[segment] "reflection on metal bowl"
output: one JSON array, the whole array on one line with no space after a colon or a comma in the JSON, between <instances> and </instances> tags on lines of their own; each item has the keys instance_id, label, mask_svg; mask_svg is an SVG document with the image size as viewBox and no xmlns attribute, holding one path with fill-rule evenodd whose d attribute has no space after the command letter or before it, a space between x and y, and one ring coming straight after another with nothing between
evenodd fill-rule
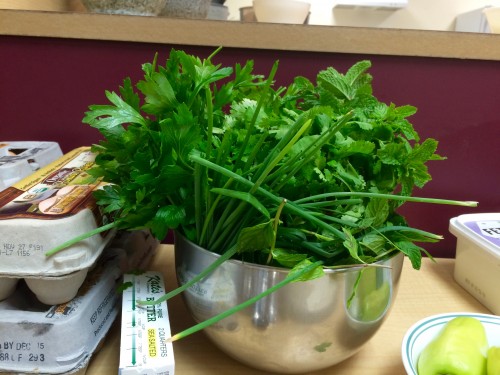
<instances>
[{"instance_id":1,"label":"reflection on metal bowl","mask_svg":"<svg viewBox=\"0 0 500 375\"><path fill-rule=\"evenodd\" d=\"M303 373L330 367L355 354L379 329L390 310L396 295L404 258L401 252L391 258L380 263L389 267L344 268L337 270L327 270L324 277L315 280L290 284L245 309L204 330L209 338L228 355L252 367L278 373ZM256 265L230 259L211 274L184 293L186 304L196 321L204 321L260 293L284 279L288 273L286 269ZM198 274L215 260L218 255L205 250L176 233L175 242L176 269L179 282L183 284ZM357 285L356 293L352 293Z\"/></svg>"}]
</instances>

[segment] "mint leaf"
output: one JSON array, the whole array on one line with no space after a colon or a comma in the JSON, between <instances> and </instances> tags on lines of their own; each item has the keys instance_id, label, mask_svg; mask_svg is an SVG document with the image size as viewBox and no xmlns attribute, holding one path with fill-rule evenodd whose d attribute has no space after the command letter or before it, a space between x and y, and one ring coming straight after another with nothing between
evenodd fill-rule
<instances>
[{"instance_id":1,"label":"mint leaf","mask_svg":"<svg viewBox=\"0 0 500 375\"><path fill-rule=\"evenodd\" d=\"M364 262L358 253L359 249L357 241L349 230L345 228L342 228L345 235L346 235L346 239L343 242L344 247L348 250L351 257L361 263L365 263Z\"/></svg>"},{"instance_id":2,"label":"mint leaf","mask_svg":"<svg viewBox=\"0 0 500 375\"><path fill-rule=\"evenodd\" d=\"M383 163L391 165L403 165L407 159L408 152L404 144L391 143L386 145L382 146L382 148L377 151L377 155Z\"/></svg>"},{"instance_id":3,"label":"mint leaf","mask_svg":"<svg viewBox=\"0 0 500 375\"><path fill-rule=\"evenodd\" d=\"M363 220L360 226L364 228L370 227L374 227L376 228L382 226L387 220L389 216L390 210L389 204L387 200L383 199L375 199L370 200L366 206L365 215Z\"/></svg>"},{"instance_id":4,"label":"mint leaf","mask_svg":"<svg viewBox=\"0 0 500 375\"><path fill-rule=\"evenodd\" d=\"M437 148L437 141L433 139L427 139L421 144L417 144L409 154L408 157L408 168L412 171L412 175L414 180L414 184L419 187L423 187L427 182L431 180L431 177L428 171L426 164L429 160L435 160L436 157L435 152Z\"/></svg>"},{"instance_id":5,"label":"mint leaf","mask_svg":"<svg viewBox=\"0 0 500 375\"><path fill-rule=\"evenodd\" d=\"M321 277L324 275L323 266L317 266L310 271L297 278L294 282L303 281L307 281L316 279ZM314 263L306 259L294 266L289 273L288 277L292 277Z\"/></svg>"},{"instance_id":6,"label":"mint leaf","mask_svg":"<svg viewBox=\"0 0 500 375\"><path fill-rule=\"evenodd\" d=\"M256 225L252 227L243 228L240 232L238 236L237 243L237 249L239 253L247 252L251 252L265 250L269 250L272 246L274 242L275 235L273 227L274 220L270 220L270 221Z\"/></svg>"},{"instance_id":7,"label":"mint leaf","mask_svg":"<svg viewBox=\"0 0 500 375\"><path fill-rule=\"evenodd\" d=\"M279 248L275 248L272 252L272 256L274 260L284 267L291 268L295 267L299 263L308 258L308 254L302 254L289 251L291 250Z\"/></svg>"},{"instance_id":8,"label":"mint leaf","mask_svg":"<svg viewBox=\"0 0 500 375\"><path fill-rule=\"evenodd\" d=\"M367 75L367 71L371 66L371 62L367 60L363 60L356 63L346 72L345 76L345 80L352 86L358 86L365 85L371 81L371 76Z\"/></svg>"},{"instance_id":9,"label":"mint leaf","mask_svg":"<svg viewBox=\"0 0 500 375\"><path fill-rule=\"evenodd\" d=\"M403 241L405 242L397 242L396 245L398 249L402 252L409 258L413 268L419 270L421 266L422 254L423 249L411 242Z\"/></svg>"},{"instance_id":10,"label":"mint leaf","mask_svg":"<svg viewBox=\"0 0 500 375\"><path fill-rule=\"evenodd\" d=\"M360 244L366 247L373 252L373 253L378 254L382 253L384 251L387 244L387 240L383 236L376 234L372 233L366 235L361 239Z\"/></svg>"}]
</instances>

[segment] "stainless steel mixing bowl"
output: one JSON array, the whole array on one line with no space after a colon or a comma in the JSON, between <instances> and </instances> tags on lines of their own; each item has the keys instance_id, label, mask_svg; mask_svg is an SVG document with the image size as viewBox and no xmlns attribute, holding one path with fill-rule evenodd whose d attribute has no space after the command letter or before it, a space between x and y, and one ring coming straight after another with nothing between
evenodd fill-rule
<instances>
[{"instance_id":1,"label":"stainless steel mixing bowl","mask_svg":"<svg viewBox=\"0 0 500 375\"><path fill-rule=\"evenodd\" d=\"M205 329L209 338L227 354L241 362L258 369L279 373L306 373L335 365L356 353L379 329L390 310L395 298L404 258L401 252L380 264L388 267L347 268L336 270L326 270L326 275L316 280L291 283L247 308L236 313ZM201 322L222 312L260 293L286 277L288 270L231 260L226 262L203 280L184 292L185 301L195 320ZM197 246L180 235L175 236L175 250L177 277L181 284L187 282L213 262L219 256Z\"/></svg>"}]
</instances>

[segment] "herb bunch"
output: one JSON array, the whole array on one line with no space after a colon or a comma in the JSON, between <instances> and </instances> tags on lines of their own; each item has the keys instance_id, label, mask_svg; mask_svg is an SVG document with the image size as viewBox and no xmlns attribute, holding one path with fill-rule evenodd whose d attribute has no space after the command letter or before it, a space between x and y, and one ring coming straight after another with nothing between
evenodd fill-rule
<instances>
[{"instance_id":1,"label":"herb bunch","mask_svg":"<svg viewBox=\"0 0 500 375\"><path fill-rule=\"evenodd\" d=\"M133 230L146 228L162 240L170 229L175 229L200 246L225 255L224 259L236 257L252 262L294 268L317 262L324 267L374 263L400 250L408 256L414 268L419 269L424 250L415 243L439 241L440 236L410 227L396 209L406 201L466 205L476 203L412 197L415 187L421 188L431 179L426 164L432 160L443 160L436 152L438 142L433 139L420 140L418 134L407 119L417 111L414 107L382 103L373 95L369 61L360 61L343 74L331 67L319 72L314 83L305 77L298 77L287 87L274 87L277 62L266 77L253 73L253 61L233 67L223 67L212 62L213 55L203 60L182 51L172 50L164 66L158 64L157 58L142 67L144 78L135 84L127 77L117 92L105 92L110 104L90 106L83 121L99 130L105 139L92 148L97 153L96 164L90 174L111 183L95 193L99 205L114 216L113 228Z\"/></svg>"}]
</instances>

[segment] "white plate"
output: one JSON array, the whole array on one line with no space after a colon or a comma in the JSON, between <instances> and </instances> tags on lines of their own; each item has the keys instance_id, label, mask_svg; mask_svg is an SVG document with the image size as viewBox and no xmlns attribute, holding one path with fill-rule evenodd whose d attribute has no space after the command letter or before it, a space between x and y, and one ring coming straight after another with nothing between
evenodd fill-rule
<instances>
[{"instance_id":1,"label":"white plate","mask_svg":"<svg viewBox=\"0 0 500 375\"><path fill-rule=\"evenodd\" d=\"M422 350L428 345L431 340L435 338L446 323L452 319L459 316L466 316L473 317L479 320L485 328L488 340L489 346L500 346L500 316L475 313L458 312L456 313L450 313L434 315L419 321L409 328L404 337L402 343L402 349L401 349L403 364L408 375L417 375L417 360Z\"/></svg>"}]
</instances>

